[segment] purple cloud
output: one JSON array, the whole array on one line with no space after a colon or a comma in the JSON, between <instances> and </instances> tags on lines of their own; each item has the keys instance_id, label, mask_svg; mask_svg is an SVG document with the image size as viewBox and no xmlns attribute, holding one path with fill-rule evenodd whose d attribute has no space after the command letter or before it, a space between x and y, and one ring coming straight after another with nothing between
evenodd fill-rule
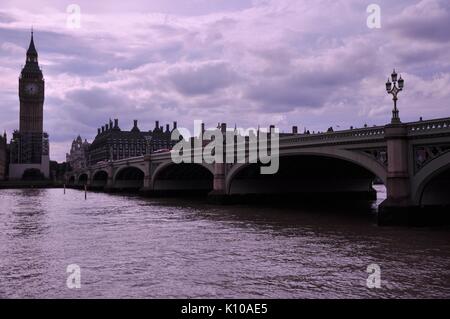
<instances>
[{"instance_id":1,"label":"purple cloud","mask_svg":"<svg viewBox=\"0 0 450 319\"><path fill-rule=\"evenodd\" d=\"M420 40L440 42L446 42L450 41L450 13L450 3L445 0L423 0L415 5L410 6L404 9L402 13L395 17L389 25L389 27L394 29L402 36L415 40L421 39Z\"/></svg>"},{"instance_id":2,"label":"purple cloud","mask_svg":"<svg viewBox=\"0 0 450 319\"><path fill-rule=\"evenodd\" d=\"M182 94L187 96L191 95L206 94L210 94L216 91L227 87L238 80L238 76L227 63L219 62L208 62L199 64L173 68L169 72L169 79L174 85L177 91Z\"/></svg>"}]
</instances>

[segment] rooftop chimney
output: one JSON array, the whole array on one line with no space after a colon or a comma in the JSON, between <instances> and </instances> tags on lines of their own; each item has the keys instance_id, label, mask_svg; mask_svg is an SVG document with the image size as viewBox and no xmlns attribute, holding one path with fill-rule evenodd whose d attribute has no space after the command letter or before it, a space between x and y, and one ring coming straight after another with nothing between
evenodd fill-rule
<instances>
[{"instance_id":1,"label":"rooftop chimney","mask_svg":"<svg viewBox=\"0 0 450 319\"><path fill-rule=\"evenodd\" d=\"M298 127L297 126L293 126L292 129L292 133L294 134L298 134Z\"/></svg>"},{"instance_id":2,"label":"rooftop chimney","mask_svg":"<svg viewBox=\"0 0 450 319\"><path fill-rule=\"evenodd\" d=\"M105 131L108 131L109 127L107 123L105 126Z\"/></svg>"},{"instance_id":3,"label":"rooftop chimney","mask_svg":"<svg viewBox=\"0 0 450 319\"><path fill-rule=\"evenodd\" d=\"M118 119L114 119L114 128L118 128Z\"/></svg>"},{"instance_id":4,"label":"rooftop chimney","mask_svg":"<svg viewBox=\"0 0 450 319\"><path fill-rule=\"evenodd\" d=\"M221 131L222 133L226 133L227 126L226 123L221 123Z\"/></svg>"},{"instance_id":5,"label":"rooftop chimney","mask_svg":"<svg viewBox=\"0 0 450 319\"><path fill-rule=\"evenodd\" d=\"M101 128L101 132L104 133L105 129L105 127L103 125Z\"/></svg>"},{"instance_id":6,"label":"rooftop chimney","mask_svg":"<svg viewBox=\"0 0 450 319\"><path fill-rule=\"evenodd\" d=\"M138 123L138 120L134 120L134 127L137 127Z\"/></svg>"},{"instance_id":7,"label":"rooftop chimney","mask_svg":"<svg viewBox=\"0 0 450 319\"><path fill-rule=\"evenodd\" d=\"M173 123L173 129L176 129L177 127L177 123L175 120Z\"/></svg>"},{"instance_id":8,"label":"rooftop chimney","mask_svg":"<svg viewBox=\"0 0 450 319\"><path fill-rule=\"evenodd\" d=\"M97 135L99 135L101 133L101 129L99 128L98 127Z\"/></svg>"},{"instance_id":9,"label":"rooftop chimney","mask_svg":"<svg viewBox=\"0 0 450 319\"><path fill-rule=\"evenodd\" d=\"M159 121L155 121L155 128L158 129L159 129Z\"/></svg>"}]
</instances>

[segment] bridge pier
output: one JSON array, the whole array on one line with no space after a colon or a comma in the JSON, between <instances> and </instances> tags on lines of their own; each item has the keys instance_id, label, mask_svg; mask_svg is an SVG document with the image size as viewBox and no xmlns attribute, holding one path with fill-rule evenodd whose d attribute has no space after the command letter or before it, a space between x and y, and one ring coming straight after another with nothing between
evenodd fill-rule
<instances>
[{"instance_id":1,"label":"bridge pier","mask_svg":"<svg viewBox=\"0 0 450 319\"><path fill-rule=\"evenodd\" d=\"M146 175L144 176L143 187L139 190L140 194L145 195L151 195L153 192L152 184L151 175Z\"/></svg>"},{"instance_id":2,"label":"bridge pier","mask_svg":"<svg viewBox=\"0 0 450 319\"><path fill-rule=\"evenodd\" d=\"M208 200L213 203L224 204L228 202L230 197L227 193L225 180L226 174L226 163L214 163L214 171L213 190L208 195Z\"/></svg>"},{"instance_id":3,"label":"bridge pier","mask_svg":"<svg viewBox=\"0 0 450 319\"><path fill-rule=\"evenodd\" d=\"M409 167L408 136L407 125L399 123L397 124L390 124L385 126L385 137L387 144L388 163L386 187L387 195L386 200L381 203L378 210L378 225L391 225L410 224L415 214L417 208L414 204L411 197L411 185Z\"/></svg>"},{"instance_id":4,"label":"bridge pier","mask_svg":"<svg viewBox=\"0 0 450 319\"><path fill-rule=\"evenodd\" d=\"M106 192L110 192L114 191L114 172L113 165L111 162L106 169L108 175L106 184L104 188L105 193Z\"/></svg>"},{"instance_id":5,"label":"bridge pier","mask_svg":"<svg viewBox=\"0 0 450 319\"><path fill-rule=\"evenodd\" d=\"M146 196L153 194L152 179L151 161L151 156L149 155L145 155L143 161L144 159L144 175L143 186L139 191L140 194Z\"/></svg>"}]
</instances>

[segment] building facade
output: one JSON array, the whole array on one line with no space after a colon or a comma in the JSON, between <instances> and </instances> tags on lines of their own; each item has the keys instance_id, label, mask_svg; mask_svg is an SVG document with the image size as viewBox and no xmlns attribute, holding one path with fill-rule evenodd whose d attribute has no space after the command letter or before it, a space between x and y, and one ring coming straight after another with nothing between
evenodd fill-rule
<instances>
[{"instance_id":1,"label":"building facade","mask_svg":"<svg viewBox=\"0 0 450 319\"><path fill-rule=\"evenodd\" d=\"M7 142L6 131L3 136L0 136L0 181L2 181L6 179L7 175L7 170L8 160L7 153L8 155L7 148Z\"/></svg>"},{"instance_id":2,"label":"building facade","mask_svg":"<svg viewBox=\"0 0 450 319\"><path fill-rule=\"evenodd\" d=\"M138 127L138 121L134 119L134 125L130 131L121 130L118 123L118 119L114 119L114 123L110 120L107 124L98 129L97 135L89 148L89 164L92 165L102 161L116 160L149 154L158 150L166 149L170 149L177 143L171 140L171 134L177 125L175 121L171 130L168 123L165 128L159 125L157 120L154 129L149 131L141 131Z\"/></svg>"},{"instance_id":3,"label":"building facade","mask_svg":"<svg viewBox=\"0 0 450 319\"><path fill-rule=\"evenodd\" d=\"M68 163L71 169L75 170L87 168L89 163L89 156L88 158L90 143L85 139L84 143L81 137L82 136L78 136L72 143L70 152L66 154L66 163Z\"/></svg>"},{"instance_id":4,"label":"building facade","mask_svg":"<svg viewBox=\"0 0 450 319\"><path fill-rule=\"evenodd\" d=\"M49 178L49 146L48 135L43 130L43 108L45 92L45 82L38 61L38 54L35 46L32 32L29 46L26 56L26 62L21 72L19 79L19 89L20 111L19 130L14 131L10 145L10 156L9 179L21 179L27 170L32 170L39 171L45 178Z\"/></svg>"}]
</instances>

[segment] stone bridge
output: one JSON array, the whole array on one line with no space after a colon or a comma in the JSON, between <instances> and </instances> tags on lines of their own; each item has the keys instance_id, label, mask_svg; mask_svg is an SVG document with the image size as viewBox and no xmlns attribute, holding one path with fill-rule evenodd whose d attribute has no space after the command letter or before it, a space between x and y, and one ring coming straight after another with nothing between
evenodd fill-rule
<instances>
[{"instance_id":1,"label":"stone bridge","mask_svg":"<svg viewBox=\"0 0 450 319\"><path fill-rule=\"evenodd\" d=\"M99 163L82 171L73 172L67 176L67 185L86 185L90 188L114 190L138 189L149 194L188 193L198 192L209 193L211 197L225 199L235 196L279 194L309 197L318 195L323 201L330 196L349 196L353 198L373 198L377 195L372 186L375 181L381 182L386 186L387 198L379 207L379 224L395 223L401 218L408 218L407 214L421 207L444 207L450 205L450 118L406 123L399 123L373 127L317 134L298 134L280 137L279 143L280 169L275 175L261 175L259 171L260 163L225 164L187 163L177 164L173 163L169 152L149 155L110 162Z\"/></svg>"}]
</instances>

